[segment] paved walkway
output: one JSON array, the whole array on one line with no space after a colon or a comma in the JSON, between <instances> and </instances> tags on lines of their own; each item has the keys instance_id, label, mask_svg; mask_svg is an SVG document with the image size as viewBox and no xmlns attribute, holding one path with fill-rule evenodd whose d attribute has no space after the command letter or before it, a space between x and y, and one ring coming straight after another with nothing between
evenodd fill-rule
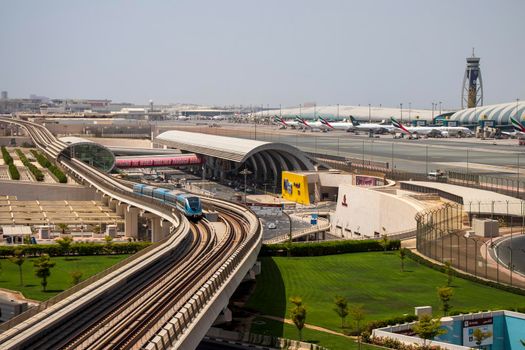
<instances>
[{"instance_id":1,"label":"paved walkway","mask_svg":"<svg viewBox=\"0 0 525 350\"><path fill-rule=\"evenodd\" d=\"M357 337L353 336L349 336L342 333L338 332L322 327L309 324L305 324L304 327L310 329L330 334L344 337L349 339L356 340L357 340ZM285 319L285 318L268 315L262 315L258 317L260 317L273 320L282 322L288 324L294 325L293 321L290 319Z\"/></svg>"}]
</instances>

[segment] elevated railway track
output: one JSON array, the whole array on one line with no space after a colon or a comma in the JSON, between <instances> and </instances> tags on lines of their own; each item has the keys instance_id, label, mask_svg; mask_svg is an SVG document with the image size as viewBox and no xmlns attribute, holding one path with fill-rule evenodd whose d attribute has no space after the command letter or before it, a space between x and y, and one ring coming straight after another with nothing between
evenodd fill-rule
<instances>
[{"instance_id":1,"label":"elevated railway track","mask_svg":"<svg viewBox=\"0 0 525 350\"><path fill-rule=\"evenodd\" d=\"M171 233L159 243L140 253L127 264L94 279L82 289L64 293L53 300L16 318L0 327L0 349L135 349L194 348L225 304L235 288L254 262L261 242L261 227L255 215L242 206L209 198L202 198L204 206L212 206L218 211L226 229L225 234L218 236L208 222L191 223L173 208L160 202L133 194L128 184L124 184L84 163L60 154L65 146L46 129L38 124L23 121L0 118L0 121L12 122L25 128L37 146L50 157L56 159L69 173L80 181L115 199L157 215L172 225Z\"/></svg>"}]
</instances>

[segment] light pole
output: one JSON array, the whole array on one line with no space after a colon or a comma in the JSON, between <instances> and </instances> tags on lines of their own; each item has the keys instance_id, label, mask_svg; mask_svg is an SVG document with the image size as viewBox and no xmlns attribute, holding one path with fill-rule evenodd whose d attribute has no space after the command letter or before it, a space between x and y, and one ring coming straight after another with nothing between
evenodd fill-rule
<instances>
[{"instance_id":1,"label":"light pole","mask_svg":"<svg viewBox=\"0 0 525 350\"><path fill-rule=\"evenodd\" d=\"M439 101L439 113L441 116L442 112L442 101Z\"/></svg>"},{"instance_id":2,"label":"light pole","mask_svg":"<svg viewBox=\"0 0 525 350\"><path fill-rule=\"evenodd\" d=\"M250 171L245 167L239 174L243 175L244 177L244 205L246 205L247 201L247 176L253 173Z\"/></svg>"},{"instance_id":3,"label":"light pole","mask_svg":"<svg viewBox=\"0 0 525 350\"><path fill-rule=\"evenodd\" d=\"M432 123L434 120L434 114L435 104L436 103L432 102Z\"/></svg>"},{"instance_id":4,"label":"light pole","mask_svg":"<svg viewBox=\"0 0 525 350\"><path fill-rule=\"evenodd\" d=\"M337 119L338 121L340 116L339 111L339 104L337 104Z\"/></svg>"},{"instance_id":5,"label":"light pole","mask_svg":"<svg viewBox=\"0 0 525 350\"><path fill-rule=\"evenodd\" d=\"M409 112L408 110L409 116L409 124L411 121L411 102L408 103L409 107Z\"/></svg>"},{"instance_id":6,"label":"light pole","mask_svg":"<svg viewBox=\"0 0 525 350\"><path fill-rule=\"evenodd\" d=\"M291 254L290 250L292 243L292 220L289 214L287 213L283 210L283 214L288 218L289 222L289 239L288 244L289 242L289 248L287 254L289 257Z\"/></svg>"},{"instance_id":7,"label":"light pole","mask_svg":"<svg viewBox=\"0 0 525 350\"><path fill-rule=\"evenodd\" d=\"M426 145L425 150L426 150L425 154L426 158L425 157L426 161L426 171L427 177L429 172L428 169L428 145Z\"/></svg>"},{"instance_id":8,"label":"light pole","mask_svg":"<svg viewBox=\"0 0 525 350\"><path fill-rule=\"evenodd\" d=\"M403 122L403 118L402 109L403 103L400 103L400 120L401 124Z\"/></svg>"},{"instance_id":9,"label":"light pole","mask_svg":"<svg viewBox=\"0 0 525 350\"><path fill-rule=\"evenodd\" d=\"M371 123L371 104L368 104L368 109L369 119L369 123Z\"/></svg>"}]
</instances>

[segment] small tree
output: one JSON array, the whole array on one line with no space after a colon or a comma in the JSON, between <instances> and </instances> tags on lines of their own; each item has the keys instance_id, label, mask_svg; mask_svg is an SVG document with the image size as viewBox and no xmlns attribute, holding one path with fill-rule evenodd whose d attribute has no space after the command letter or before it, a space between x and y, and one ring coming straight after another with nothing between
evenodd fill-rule
<instances>
[{"instance_id":1,"label":"small tree","mask_svg":"<svg viewBox=\"0 0 525 350\"><path fill-rule=\"evenodd\" d=\"M453 273L452 267L451 266L451 262L449 261L447 261L444 263L445 267L445 272L447 276L447 287L450 287L452 283Z\"/></svg>"},{"instance_id":2,"label":"small tree","mask_svg":"<svg viewBox=\"0 0 525 350\"><path fill-rule=\"evenodd\" d=\"M60 246L62 250L64 255L69 255L73 241L72 237L68 236L64 236L64 237L57 239L56 241Z\"/></svg>"},{"instance_id":3,"label":"small tree","mask_svg":"<svg viewBox=\"0 0 525 350\"><path fill-rule=\"evenodd\" d=\"M71 283L73 286L76 285L81 282L83 276L83 272L78 270L74 270L76 271L72 271L70 274L72 281Z\"/></svg>"},{"instance_id":4,"label":"small tree","mask_svg":"<svg viewBox=\"0 0 525 350\"><path fill-rule=\"evenodd\" d=\"M441 308L444 314L444 316L447 316L448 312L451 310L452 306L450 305L450 301L453 295L453 291L452 288L448 287L441 287L443 288L438 288L438 296L442 304Z\"/></svg>"},{"instance_id":5,"label":"small tree","mask_svg":"<svg viewBox=\"0 0 525 350\"><path fill-rule=\"evenodd\" d=\"M361 329L360 324L364 319L366 314L364 310L363 305L357 305L352 308L351 307L350 313L351 317L354 321L356 324L356 330L358 334L358 347L360 350L361 346Z\"/></svg>"},{"instance_id":6,"label":"small tree","mask_svg":"<svg viewBox=\"0 0 525 350\"><path fill-rule=\"evenodd\" d=\"M380 239L380 244L384 250L385 254L389 245L389 240L387 235L385 234L383 234L381 240Z\"/></svg>"},{"instance_id":7,"label":"small tree","mask_svg":"<svg viewBox=\"0 0 525 350\"><path fill-rule=\"evenodd\" d=\"M300 342L302 339L302 330L304 327L306 319L306 310L302 304L302 299L298 296L290 298L290 302L294 304L295 306L290 311L292 320L298 329L299 337Z\"/></svg>"},{"instance_id":8,"label":"small tree","mask_svg":"<svg viewBox=\"0 0 525 350\"><path fill-rule=\"evenodd\" d=\"M427 340L432 340L436 337L447 332L446 330L441 328L441 323L439 319L434 320L431 315L423 315L420 319L412 328L412 329L420 338L424 340L424 346L426 347Z\"/></svg>"},{"instance_id":9,"label":"small tree","mask_svg":"<svg viewBox=\"0 0 525 350\"><path fill-rule=\"evenodd\" d=\"M399 250L399 254L401 263L401 269L403 273L404 271L404 261L406 257L406 253L405 248L403 248Z\"/></svg>"},{"instance_id":10,"label":"small tree","mask_svg":"<svg viewBox=\"0 0 525 350\"><path fill-rule=\"evenodd\" d=\"M13 263L18 266L19 272L19 276L20 286L24 285L23 284L23 275L22 266L25 261L25 257L22 250L20 249L16 249L13 256L8 259Z\"/></svg>"},{"instance_id":11,"label":"small tree","mask_svg":"<svg viewBox=\"0 0 525 350\"><path fill-rule=\"evenodd\" d=\"M58 223L57 225L58 227L61 231L62 235L65 235L67 230L68 230L69 227L68 224L62 223Z\"/></svg>"},{"instance_id":12,"label":"small tree","mask_svg":"<svg viewBox=\"0 0 525 350\"><path fill-rule=\"evenodd\" d=\"M106 254L111 254L112 250L112 248L113 238L111 236L107 235L104 237L105 243L105 248Z\"/></svg>"},{"instance_id":13,"label":"small tree","mask_svg":"<svg viewBox=\"0 0 525 350\"><path fill-rule=\"evenodd\" d=\"M334 300L335 306L334 310L338 315L341 319L341 328L345 328L345 319L349 313L348 306L348 302L346 298L341 296L335 296Z\"/></svg>"},{"instance_id":14,"label":"small tree","mask_svg":"<svg viewBox=\"0 0 525 350\"><path fill-rule=\"evenodd\" d=\"M35 275L41 279L42 290L46 292L47 283L47 279L51 274L51 268L55 266L55 263L50 261L50 258L48 254L42 254L34 263L35 269L36 267Z\"/></svg>"},{"instance_id":15,"label":"small tree","mask_svg":"<svg viewBox=\"0 0 525 350\"><path fill-rule=\"evenodd\" d=\"M472 335L475 341L477 346L481 349L481 345L484 340L492 336L492 332L488 331L487 332L483 332L480 328L476 328L473 332Z\"/></svg>"}]
</instances>

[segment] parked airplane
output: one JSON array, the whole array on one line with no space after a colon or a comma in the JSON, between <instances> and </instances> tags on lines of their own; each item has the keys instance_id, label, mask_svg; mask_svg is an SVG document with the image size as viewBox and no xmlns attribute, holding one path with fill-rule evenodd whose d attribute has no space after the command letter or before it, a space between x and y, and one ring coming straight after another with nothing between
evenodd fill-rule
<instances>
[{"instance_id":1,"label":"parked airplane","mask_svg":"<svg viewBox=\"0 0 525 350\"><path fill-rule=\"evenodd\" d=\"M353 128L353 124L348 122L330 122L325 119L321 117L319 117L319 121L328 128L334 130L344 130L348 132L349 131Z\"/></svg>"},{"instance_id":2,"label":"parked airplane","mask_svg":"<svg viewBox=\"0 0 525 350\"><path fill-rule=\"evenodd\" d=\"M274 122L278 124L283 128L285 129L289 127L293 129L298 128L303 124L296 120L283 120L285 119L276 115L274 117Z\"/></svg>"},{"instance_id":3,"label":"parked airplane","mask_svg":"<svg viewBox=\"0 0 525 350\"><path fill-rule=\"evenodd\" d=\"M394 125L383 124L375 123L361 123L358 121L352 116L350 116L351 123L354 131L366 131L376 133L380 133L387 132L391 133L395 132L396 128Z\"/></svg>"},{"instance_id":4,"label":"parked airplane","mask_svg":"<svg viewBox=\"0 0 525 350\"><path fill-rule=\"evenodd\" d=\"M296 120L301 124L302 124L304 130L309 129L312 131L318 130L324 132L325 132L332 128L321 121L322 118L318 118L320 119L316 121L308 121L303 118L296 116Z\"/></svg>"},{"instance_id":5,"label":"parked airplane","mask_svg":"<svg viewBox=\"0 0 525 350\"><path fill-rule=\"evenodd\" d=\"M510 121L512 125L514 128L516 136L525 136L525 128L521 122L515 118L511 116L510 119Z\"/></svg>"},{"instance_id":6,"label":"parked airplane","mask_svg":"<svg viewBox=\"0 0 525 350\"><path fill-rule=\"evenodd\" d=\"M392 125L396 128L409 135L412 137L426 136L431 137L446 137L450 136L465 137L472 136L472 131L465 127L459 127L437 126L405 126L397 121L395 118L391 117Z\"/></svg>"}]
</instances>

